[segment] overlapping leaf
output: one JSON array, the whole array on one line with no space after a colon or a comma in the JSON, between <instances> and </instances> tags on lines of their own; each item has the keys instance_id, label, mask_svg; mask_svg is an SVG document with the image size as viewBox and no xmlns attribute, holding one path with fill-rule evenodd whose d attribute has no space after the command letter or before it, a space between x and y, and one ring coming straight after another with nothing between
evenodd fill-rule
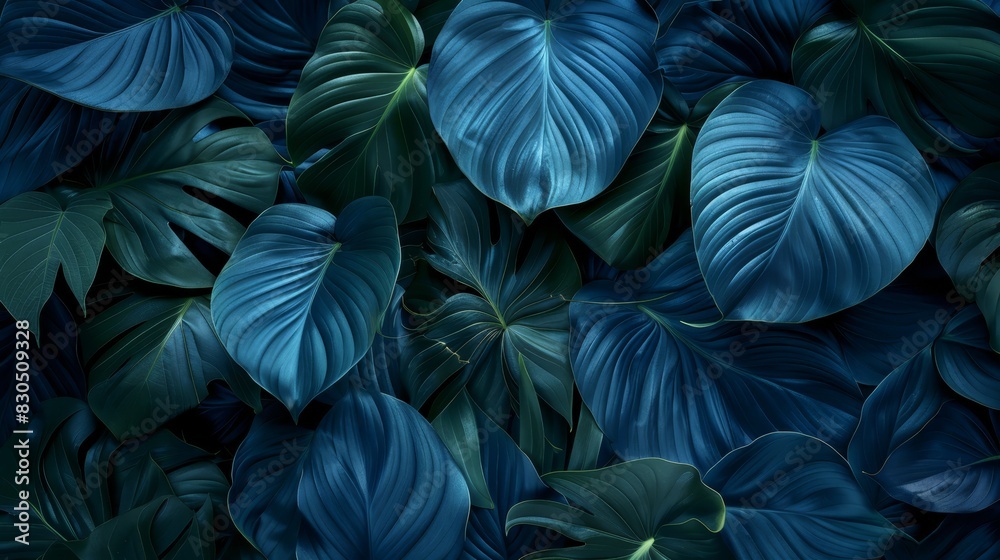
<instances>
[{"instance_id":1,"label":"overlapping leaf","mask_svg":"<svg viewBox=\"0 0 1000 560\"><path fill-rule=\"evenodd\" d=\"M570 309L573 338L571 348L574 375L582 397L615 450L627 459L655 456L708 468L729 452L773 431L796 431L816 436L843 450L855 426L860 410L860 395L834 340L811 328L748 323L712 323L720 318L700 274L690 232L686 232L677 242L643 269L621 274L615 279L590 282L574 297Z\"/></svg>"}]
</instances>

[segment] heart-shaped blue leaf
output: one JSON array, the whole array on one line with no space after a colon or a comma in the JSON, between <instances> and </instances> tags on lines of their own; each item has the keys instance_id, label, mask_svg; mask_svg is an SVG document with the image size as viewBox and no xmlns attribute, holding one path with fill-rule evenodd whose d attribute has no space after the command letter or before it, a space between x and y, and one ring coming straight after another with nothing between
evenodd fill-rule
<instances>
[{"instance_id":1,"label":"heart-shaped blue leaf","mask_svg":"<svg viewBox=\"0 0 1000 560\"><path fill-rule=\"evenodd\" d=\"M84 106L112 111L150 111L182 107L205 99L218 89L228 73L233 61L233 36L231 28L217 12L205 8L158 0L83 0L49 3L44 10L36 0L12 0L5 3L0 21L0 34L7 39L0 44L0 74L14 78Z\"/></svg>"},{"instance_id":2,"label":"heart-shaped blue leaf","mask_svg":"<svg viewBox=\"0 0 1000 560\"><path fill-rule=\"evenodd\" d=\"M300 204L283 204L268 209L250 225L215 284L212 295L212 313L217 332L229 352L263 388L280 399L296 418L310 401L346 374L368 352L391 298L400 264L400 248L393 210L386 198L366 197L352 203L336 218L324 210Z\"/></svg>"},{"instance_id":3,"label":"heart-shaped blue leaf","mask_svg":"<svg viewBox=\"0 0 1000 560\"><path fill-rule=\"evenodd\" d=\"M773 431L797 431L817 436L842 449L853 431L860 411L860 395L833 339L809 328L758 323L724 323L699 328L720 318L697 267L690 231L642 270L620 274L616 280L598 280L583 287L570 304L572 366L580 393L614 448L626 459L655 456L708 468L730 451Z\"/></svg>"},{"instance_id":4,"label":"heart-shaped blue leaf","mask_svg":"<svg viewBox=\"0 0 1000 560\"><path fill-rule=\"evenodd\" d=\"M413 408L391 397L361 390L346 390L314 430L293 426L281 410L266 411L256 419L251 432L234 459L234 482L229 504L238 527L272 560L319 558L334 560L378 560L388 558L404 560L454 560L462 551L470 505L468 490L457 467L429 424Z\"/></svg>"},{"instance_id":5,"label":"heart-shaped blue leaf","mask_svg":"<svg viewBox=\"0 0 1000 560\"><path fill-rule=\"evenodd\" d=\"M738 559L797 560L803 558L822 560L877 557L875 544L894 535L897 531L873 507L855 479L846 460L827 444L815 438L796 433L774 433L763 436L749 445L729 453L705 475L705 483L720 493L726 503L726 522L721 534Z\"/></svg>"},{"instance_id":6,"label":"heart-shaped blue leaf","mask_svg":"<svg viewBox=\"0 0 1000 560\"><path fill-rule=\"evenodd\" d=\"M820 115L816 102L808 93L792 86L768 80L744 85L719 105L704 125L694 148L691 193L695 246L709 289L727 319L781 322L800 322L828 315L861 302L889 284L913 260L929 236L937 206L937 195L932 177L920 154L892 122L882 117L865 117L819 137Z\"/></svg>"},{"instance_id":7,"label":"heart-shaped blue leaf","mask_svg":"<svg viewBox=\"0 0 1000 560\"><path fill-rule=\"evenodd\" d=\"M653 45L658 25L651 8L633 0L589 0L581 3L556 0L466 0L456 7L436 41L430 66L428 89L431 118L462 171L482 193L508 206L529 222L544 210L590 200L610 185L656 110L662 85L657 72Z\"/></svg>"},{"instance_id":8,"label":"heart-shaped blue leaf","mask_svg":"<svg viewBox=\"0 0 1000 560\"><path fill-rule=\"evenodd\" d=\"M990 348L988 331L985 320L977 307L970 306L965 308L947 323L943 333L934 346L934 357L939 373L948 386L963 397L994 409L1000 409L1000 356Z\"/></svg>"}]
</instances>

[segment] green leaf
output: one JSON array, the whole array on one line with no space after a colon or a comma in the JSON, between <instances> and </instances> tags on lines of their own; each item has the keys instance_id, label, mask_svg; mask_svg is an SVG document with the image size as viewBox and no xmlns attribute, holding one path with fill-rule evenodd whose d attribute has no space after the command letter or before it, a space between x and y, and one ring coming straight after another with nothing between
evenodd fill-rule
<instances>
[{"instance_id":1,"label":"green leaf","mask_svg":"<svg viewBox=\"0 0 1000 560\"><path fill-rule=\"evenodd\" d=\"M951 149L968 151L965 135L988 139L1000 135L1000 114L994 109L1000 79L1000 18L980 0L926 0L900 3L895 0L847 0L846 4L855 17L822 21L799 39L793 54L792 65L796 84L816 96L824 128L830 130L869 114L869 104L878 113L894 120L917 147L937 155ZM936 112L953 126L936 127L931 118Z\"/></svg>"},{"instance_id":2,"label":"green leaf","mask_svg":"<svg viewBox=\"0 0 1000 560\"><path fill-rule=\"evenodd\" d=\"M288 147L294 163L300 164L322 149L330 149L297 179L302 191L336 215L351 201L366 195L378 195L391 199L400 223L424 218L429 187L438 181L444 149L436 140L430 120L426 90L427 66L418 64L424 45L424 38L416 19L395 0L361 0L339 10L321 35L316 53L306 66L289 107L288 118Z\"/></svg>"},{"instance_id":3,"label":"green leaf","mask_svg":"<svg viewBox=\"0 0 1000 560\"><path fill-rule=\"evenodd\" d=\"M81 343L84 360L90 371L88 400L95 413L119 439L135 437L196 406L208 395L208 384L214 380L225 380L242 400L260 409L260 390L228 354L213 330L208 297L164 298L134 295L105 311L81 330Z\"/></svg>"},{"instance_id":4,"label":"green leaf","mask_svg":"<svg viewBox=\"0 0 1000 560\"><path fill-rule=\"evenodd\" d=\"M531 500L516 505L508 512L507 531L518 525L534 525L555 531L585 544L581 547L543 551L525 556L523 560L591 559L598 560L667 560L679 558L718 559L731 558L719 535L725 521L725 507L721 496L703 483L697 470L693 466L657 459L640 459L596 470L557 472L543 476L543 480L577 507L549 501Z\"/></svg>"},{"instance_id":5,"label":"green leaf","mask_svg":"<svg viewBox=\"0 0 1000 560\"><path fill-rule=\"evenodd\" d=\"M53 291L58 269L62 268L63 275L82 309L86 309L85 303L87 292L94 281L105 239L105 233L102 221L111 206L108 195L98 192L75 192L68 189L56 189L50 193L42 192L24 193L0 205L0 261L2 268L2 279L0 283L0 300L15 319L28 320L32 331L38 336L40 311Z\"/></svg>"},{"instance_id":6,"label":"green leaf","mask_svg":"<svg viewBox=\"0 0 1000 560\"><path fill-rule=\"evenodd\" d=\"M274 202L282 162L264 132L251 126L245 116L226 102L213 98L204 104L170 112L154 129L142 131L143 120L137 116L115 132L95 159L96 165L85 170L83 182L109 194L114 208L106 215L107 247L116 260L127 272L146 281L186 288L209 288L215 278L185 243L185 237L193 236L227 254L231 253L246 227L224 207L234 207L257 215ZM205 128L221 120L221 129ZM122 143L129 146L123 153L117 151ZM234 121L242 126L229 127Z\"/></svg>"},{"instance_id":7,"label":"green leaf","mask_svg":"<svg viewBox=\"0 0 1000 560\"><path fill-rule=\"evenodd\" d=\"M471 496L473 506L490 509L494 507L484 474L480 450L480 438L475 407L466 391L462 391L433 421L432 425L451 454L466 480Z\"/></svg>"},{"instance_id":8,"label":"green leaf","mask_svg":"<svg viewBox=\"0 0 1000 560\"><path fill-rule=\"evenodd\" d=\"M145 433L120 445L101 425L82 400L55 397L42 403L28 427L29 450L31 537L36 552L48 545L43 558L54 560L107 558L107 551L114 551L115 558L177 559L212 558L213 540L203 538L213 523L215 513L222 513L229 483L209 453L186 444L167 431L147 438ZM0 481L0 511L11 512L20 499L12 476ZM15 472L19 457L15 444L26 436L17 434L0 450L0 465L8 472ZM25 549L11 548L5 542L0 545L0 552L24 558Z\"/></svg>"},{"instance_id":9,"label":"green leaf","mask_svg":"<svg viewBox=\"0 0 1000 560\"><path fill-rule=\"evenodd\" d=\"M529 236L524 225L516 215L500 209L495 231L490 232L491 210L486 200L465 182L436 186L429 212L431 220L428 239L433 252L427 259L436 270L471 288L472 292L453 295L429 315L421 330L426 337L443 344L468 364L457 377L437 380L445 385L440 399L447 399L466 385L473 400L498 424L505 425L515 404L522 416L538 422L541 401L572 425L573 380L569 360L569 321L567 300L580 288L580 275L572 254L565 242L541 233ZM425 379L420 390L425 394L433 393Z\"/></svg>"},{"instance_id":10,"label":"green leaf","mask_svg":"<svg viewBox=\"0 0 1000 560\"><path fill-rule=\"evenodd\" d=\"M569 229L605 261L619 269L634 269L643 266L659 253L679 220L683 226L690 218L691 158L697 133L704 121L717 104L735 89L735 84L723 86L709 93L692 110L669 82L664 81L664 89L658 111L620 173L608 189L590 201L563 209L557 209L557 213Z\"/></svg>"},{"instance_id":11,"label":"green leaf","mask_svg":"<svg viewBox=\"0 0 1000 560\"><path fill-rule=\"evenodd\" d=\"M996 225L1000 217L1000 163L993 163L975 171L961 182L946 202L940 213L937 229L935 246L940 262L952 280L959 294L971 301L975 301L982 311L990 331L990 346L996 351L1000 351L1000 277L997 273L1000 268L997 258L997 252L1000 247L1000 237Z\"/></svg>"}]
</instances>

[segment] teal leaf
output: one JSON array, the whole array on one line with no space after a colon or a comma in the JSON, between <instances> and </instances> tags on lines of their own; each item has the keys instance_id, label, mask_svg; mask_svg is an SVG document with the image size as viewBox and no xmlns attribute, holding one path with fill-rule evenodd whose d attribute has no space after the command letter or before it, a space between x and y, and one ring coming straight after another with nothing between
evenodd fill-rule
<instances>
[{"instance_id":1,"label":"teal leaf","mask_svg":"<svg viewBox=\"0 0 1000 560\"><path fill-rule=\"evenodd\" d=\"M919 153L892 122L882 117L866 117L819 136L820 118L813 98L803 90L773 81L757 81L743 86L720 104L704 125L694 148L691 193L693 229L698 259L713 297L728 319L776 322L802 322L832 314L869 298L890 283L916 256L930 235L937 206L937 196L932 176Z\"/></svg>"},{"instance_id":2,"label":"teal leaf","mask_svg":"<svg viewBox=\"0 0 1000 560\"><path fill-rule=\"evenodd\" d=\"M228 354L213 329L208 297L204 296L171 298L134 295L101 313L81 331L82 354L90 372L88 400L94 412L119 439L136 437L197 406L208 394L210 381L223 380L244 400L253 406L260 408L259 389Z\"/></svg>"},{"instance_id":3,"label":"teal leaf","mask_svg":"<svg viewBox=\"0 0 1000 560\"><path fill-rule=\"evenodd\" d=\"M392 201L398 220L404 222L425 218L429 187L435 183L443 171L444 150L434 134L427 106L427 66L418 64L424 45L423 36L415 17L394 0L360 0L338 11L321 34L315 53L306 65L288 111L288 146L293 161L298 165L323 149L330 149L299 176L298 183L304 192L333 213L338 213L352 201L366 195L384 196Z\"/></svg>"},{"instance_id":4,"label":"teal leaf","mask_svg":"<svg viewBox=\"0 0 1000 560\"><path fill-rule=\"evenodd\" d=\"M400 247L393 210L387 199L366 196L348 205L338 218L319 208L298 204L283 204L270 208L252 223L217 280L212 293L212 313L217 331L227 350L259 385L282 401L296 419L310 401L348 373L368 351L390 302L400 265Z\"/></svg>"},{"instance_id":5,"label":"teal leaf","mask_svg":"<svg viewBox=\"0 0 1000 560\"><path fill-rule=\"evenodd\" d=\"M573 383L569 360L569 319L566 301L580 286L579 273L571 252L565 243L541 232L531 236L515 215L500 211L495 227L491 226L491 210L487 201L466 183L453 183L434 187L435 198L429 209L431 223L427 239L434 253L426 257L434 268L470 288L471 292L452 295L438 308L431 312L421 330L426 337L442 344L468 364L458 378L447 381L451 395L467 385L472 398L495 419L509 414L512 404L508 390L530 400L520 403L520 412L540 411L541 401L571 424ZM530 381L531 387L522 392L523 379ZM532 428L538 434L536 423L521 429Z\"/></svg>"},{"instance_id":6,"label":"teal leaf","mask_svg":"<svg viewBox=\"0 0 1000 560\"><path fill-rule=\"evenodd\" d=\"M395 558L402 560L455 560L461 553L470 506L468 491L457 467L429 424L413 408L387 395L349 389L328 411L314 431L292 425L279 411L260 415L234 461L234 485L229 502L237 525L269 559L324 558L335 560L355 560ZM275 463L283 467L268 475L268 465Z\"/></svg>"},{"instance_id":7,"label":"teal leaf","mask_svg":"<svg viewBox=\"0 0 1000 560\"><path fill-rule=\"evenodd\" d=\"M966 135L987 139L1000 135L1000 114L994 108L1000 80L1000 17L978 0L930 0L902 4L893 0L846 0L850 19L827 18L803 35L793 51L792 64L797 85L817 95L824 129L832 130L869 114L869 107L879 114L891 118L918 147L931 155L969 151L964 145ZM943 117L944 123L934 123L933 115Z\"/></svg>"},{"instance_id":8,"label":"teal leaf","mask_svg":"<svg viewBox=\"0 0 1000 560\"><path fill-rule=\"evenodd\" d=\"M529 223L544 210L586 201L601 193L618 174L656 109L662 87L652 46L657 32L656 17L644 3L625 0L599 0L572 4L537 0L490 1L468 0L456 6L435 43L428 81L431 118L462 171L481 192L514 210Z\"/></svg>"},{"instance_id":9,"label":"teal leaf","mask_svg":"<svg viewBox=\"0 0 1000 560\"><path fill-rule=\"evenodd\" d=\"M61 269L65 279L81 308L86 310L86 296L95 278L105 239L103 218L112 206L107 194L100 192L57 189L50 193L42 192L24 193L0 205L0 263L2 263L3 279L0 283L0 301L17 320L28 320L36 337L39 332L39 317L54 288L57 272Z\"/></svg>"},{"instance_id":10,"label":"teal leaf","mask_svg":"<svg viewBox=\"0 0 1000 560\"><path fill-rule=\"evenodd\" d=\"M185 242L188 237L196 238L227 254L231 253L245 228L236 216L244 211L256 215L273 203L282 163L267 137L232 106L216 98L203 104L171 112L150 130L143 130L152 122L135 115L116 130L82 172L80 183L107 192L114 206L105 218L108 251L127 272L146 281L185 288L209 288L216 278L198 259ZM213 129L207 126L220 121L227 124Z\"/></svg>"},{"instance_id":11,"label":"teal leaf","mask_svg":"<svg viewBox=\"0 0 1000 560\"><path fill-rule=\"evenodd\" d=\"M997 276L998 265L995 254L1000 245L1000 235L996 230L995 224L1000 217L1000 199L997 195L997 190L1000 186L1000 163L994 163L978 169L963 180L948 199L941 211L938 223L935 244L939 260L962 296L977 303L986 319L991 334L990 345L995 350L1000 349L1000 281Z\"/></svg>"},{"instance_id":12,"label":"teal leaf","mask_svg":"<svg viewBox=\"0 0 1000 560\"><path fill-rule=\"evenodd\" d=\"M542 480L576 506L553 501L533 500L519 503L510 510L507 521L508 530L519 525L534 525L557 532L585 544L581 547L548 550L526 555L523 560L593 559L664 560L671 558L725 559L732 558L718 534L725 524L725 507L720 495L704 484L697 470L691 466L658 459L641 459L591 471L557 472L544 475Z\"/></svg>"}]
</instances>

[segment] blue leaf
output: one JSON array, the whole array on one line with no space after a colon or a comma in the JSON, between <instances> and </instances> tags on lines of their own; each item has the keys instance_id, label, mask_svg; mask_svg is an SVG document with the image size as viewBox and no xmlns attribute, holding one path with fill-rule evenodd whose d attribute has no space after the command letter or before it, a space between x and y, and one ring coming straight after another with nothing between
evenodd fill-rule
<instances>
[{"instance_id":1,"label":"blue leaf","mask_svg":"<svg viewBox=\"0 0 1000 560\"><path fill-rule=\"evenodd\" d=\"M481 413L476 414L479 427L481 460L485 481L494 502L494 508L472 507L464 551L466 560L519 560L523 555L552 545L537 530L524 526L512 527L509 533L504 530L508 511L519 502L530 500L545 500L566 503L562 497L543 483L531 462L504 431Z\"/></svg>"},{"instance_id":2,"label":"blue leaf","mask_svg":"<svg viewBox=\"0 0 1000 560\"><path fill-rule=\"evenodd\" d=\"M943 380L956 392L966 398L994 409L1000 409L1000 356L990 348L988 331L985 320L976 306L970 306L965 308L948 323L940 339L934 345L934 355L937 367Z\"/></svg>"},{"instance_id":3,"label":"blue leaf","mask_svg":"<svg viewBox=\"0 0 1000 560\"><path fill-rule=\"evenodd\" d=\"M914 259L929 236L937 206L937 195L932 177L920 154L892 122L882 117L865 117L819 137L820 115L814 100L803 90L773 81L759 81L744 85L719 105L704 125L694 148L691 193L695 246L709 289L728 319L800 322L828 315L861 302L889 284Z\"/></svg>"},{"instance_id":4,"label":"blue leaf","mask_svg":"<svg viewBox=\"0 0 1000 560\"><path fill-rule=\"evenodd\" d=\"M718 320L718 312L708 294L693 253L692 235L688 232L643 270L620 274L615 281L600 280L583 287L569 307L572 327L571 359L580 394L614 447L625 459L652 456L708 468L728 452L772 431L797 431L820 437L842 450L855 427L860 408L860 394L843 361L836 341L807 327L782 327L757 323L726 323L697 327Z\"/></svg>"},{"instance_id":5,"label":"blue leaf","mask_svg":"<svg viewBox=\"0 0 1000 560\"><path fill-rule=\"evenodd\" d=\"M927 510L948 513L969 513L979 511L1000 501L1000 442L993 426L983 422L975 410L958 400L949 400L942 405L935 416L923 426L917 434L893 448L882 467L873 477L894 498Z\"/></svg>"},{"instance_id":6,"label":"blue leaf","mask_svg":"<svg viewBox=\"0 0 1000 560\"><path fill-rule=\"evenodd\" d=\"M907 362L925 348L931 345L943 331L950 318L967 304L954 291L931 251L924 254L890 285L872 297L857 305L814 323L817 328L828 330L840 341L847 362L855 379L861 384L876 386L893 371Z\"/></svg>"},{"instance_id":7,"label":"blue leaf","mask_svg":"<svg viewBox=\"0 0 1000 560\"><path fill-rule=\"evenodd\" d=\"M0 203L21 193L36 189L79 163L102 141L113 125L113 120L108 118L98 121L100 113L75 105L13 79L0 77Z\"/></svg>"},{"instance_id":8,"label":"blue leaf","mask_svg":"<svg viewBox=\"0 0 1000 560\"><path fill-rule=\"evenodd\" d=\"M372 343L391 298L400 264L400 248L392 207L386 199L367 196L347 206L338 219L321 209L299 204L283 204L268 209L250 225L215 284L212 295L212 317L220 337L230 354L264 389L279 398L296 418L310 401L341 378L365 355Z\"/></svg>"},{"instance_id":9,"label":"blue leaf","mask_svg":"<svg viewBox=\"0 0 1000 560\"><path fill-rule=\"evenodd\" d=\"M596 196L612 182L656 110L662 86L652 48L658 25L652 11L640 2L625 0L599 0L571 3L548 0L465 0L452 13L436 41L430 66L428 93L432 120L462 171L485 194L511 208L529 222L546 209L583 202Z\"/></svg>"},{"instance_id":10,"label":"blue leaf","mask_svg":"<svg viewBox=\"0 0 1000 560\"><path fill-rule=\"evenodd\" d=\"M666 78L678 88L689 102L695 102L711 90L723 84L764 78L791 82L791 53L797 39L819 19L831 11L833 0L723 0L688 5L682 9L666 33L661 35L656 44L658 60Z\"/></svg>"},{"instance_id":11,"label":"blue leaf","mask_svg":"<svg viewBox=\"0 0 1000 560\"><path fill-rule=\"evenodd\" d=\"M233 33L222 16L211 10L154 0L81 0L51 4L49 10L42 10L36 0L9 0L0 17L0 35L8 39L0 47L0 73L19 80L84 106L111 111L153 111L190 105L208 97L223 83L233 61Z\"/></svg>"},{"instance_id":12,"label":"blue leaf","mask_svg":"<svg viewBox=\"0 0 1000 560\"><path fill-rule=\"evenodd\" d=\"M865 401L858 428L848 448L848 459L857 479L872 503L887 517L892 518L906 514L907 510L872 479L871 474L879 471L891 451L916 434L932 419L945 401L947 390L935 372L931 350L927 349L920 352L912 359L885 378ZM910 512L910 525L920 520Z\"/></svg>"},{"instance_id":13,"label":"blue leaf","mask_svg":"<svg viewBox=\"0 0 1000 560\"><path fill-rule=\"evenodd\" d=\"M262 413L234 459L234 484L229 500L238 526L270 560L301 558L336 560L392 559L409 560L453 560L461 554L470 504L468 490L457 467L429 424L413 408L391 397L364 391L346 391L314 430L292 426L280 411Z\"/></svg>"},{"instance_id":14,"label":"blue leaf","mask_svg":"<svg viewBox=\"0 0 1000 560\"><path fill-rule=\"evenodd\" d=\"M217 94L256 120L283 120L305 64L313 54L322 31L331 13L348 4L345 0L306 0L290 3L277 0L242 0L236 7L224 12L227 21L231 24L235 38L235 55L232 70Z\"/></svg>"},{"instance_id":15,"label":"blue leaf","mask_svg":"<svg viewBox=\"0 0 1000 560\"><path fill-rule=\"evenodd\" d=\"M720 493L726 503L726 521L721 534L738 559L797 560L803 558L814 560L879 557L875 544L897 532L873 507L855 479L845 459L821 440L796 433L772 433L728 454L705 475L705 483Z\"/></svg>"},{"instance_id":16,"label":"blue leaf","mask_svg":"<svg viewBox=\"0 0 1000 560\"><path fill-rule=\"evenodd\" d=\"M901 541L886 551L886 560L994 560L1000 557L1000 507L995 506L989 510L978 514L962 515L951 515L945 518L938 528L919 544L909 541Z\"/></svg>"}]
</instances>

